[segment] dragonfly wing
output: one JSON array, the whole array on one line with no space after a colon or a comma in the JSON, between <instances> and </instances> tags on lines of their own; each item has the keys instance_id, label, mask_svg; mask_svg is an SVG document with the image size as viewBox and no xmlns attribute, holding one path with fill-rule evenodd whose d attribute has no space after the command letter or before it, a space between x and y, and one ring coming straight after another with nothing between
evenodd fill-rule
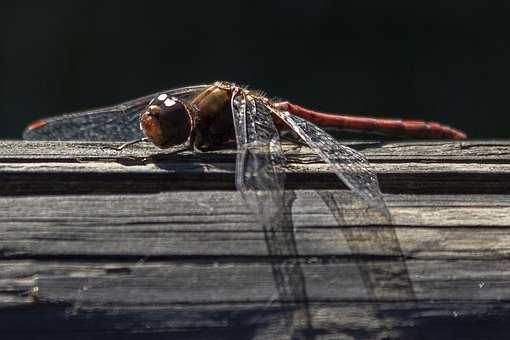
<instances>
[{"instance_id":1,"label":"dragonfly wing","mask_svg":"<svg viewBox=\"0 0 510 340\"><path fill-rule=\"evenodd\" d=\"M231 101L231 105L238 149L238 156L236 166L236 186L243 194L249 191L267 191L279 196L283 192L285 176L281 168L287 162L279 141L279 135L272 118L271 112L264 102L259 99L255 98L241 90L234 90Z\"/></svg>"},{"instance_id":2,"label":"dragonfly wing","mask_svg":"<svg viewBox=\"0 0 510 340\"><path fill-rule=\"evenodd\" d=\"M280 302L289 313L287 322L290 329L294 328L294 313L304 314L307 328L311 328L311 318L303 272L299 262L294 260L298 254L291 214L291 208L295 197L292 192L285 192L284 187L285 176L282 168L287 162L279 141L279 135L274 123L270 108L263 100L253 97L238 89L233 92L231 104L238 148L236 168L236 185L249 209L253 212L263 228L268 253L270 257L273 275L279 296Z\"/></svg>"},{"instance_id":3,"label":"dragonfly wing","mask_svg":"<svg viewBox=\"0 0 510 340\"><path fill-rule=\"evenodd\" d=\"M306 144L317 152L324 161L332 165L337 176L352 190L364 199L370 205L382 210L389 219L391 217L386 206L381 192L379 186L377 177L371 168L369 163L363 154L351 148L340 144L337 140L314 124L300 117L293 115L286 111L283 111L273 108L272 112L285 122Z\"/></svg>"},{"instance_id":4,"label":"dragonfly wing","mask_svg":"<svg viewBox=\"0 0 510 340\"><path fill-rule=\"evenodd\" d=\"M101 108L66 114L36 121L27 127L23 134L24 140L77 140L100 141L127 141L137 139L143 137L139 125L139 112L145 108L151 100L161 93L163 93L186 100L191 98L204 89L209 85L199 85L163 91L124 102L120 104Z\"/></svg>"},{"instance_id":5,"label":"dragonfly wing","mask_svg":"<svg viewBox=\"0 0 510 340\"><path fill-rule=\"evenodd\" d=\"M285 173L278 168L285 164L286 160L279 141L279 135L272 118L271 112L264 103L239 89L235 89L231 101L231 106L238 149L236 167L236 187L240 191L247 206L263 227L268 251L270 256L295 255L296 251L291 239L293 228L286 212L292 202L286 202L284 187ZM273 272L277 274L277 286L280 292L280 297L287 301L292 298L290 293L293 289L288 286L290 280L284 278L288 276L283 268L273 268Z\"/></svg>"}]
</instances>

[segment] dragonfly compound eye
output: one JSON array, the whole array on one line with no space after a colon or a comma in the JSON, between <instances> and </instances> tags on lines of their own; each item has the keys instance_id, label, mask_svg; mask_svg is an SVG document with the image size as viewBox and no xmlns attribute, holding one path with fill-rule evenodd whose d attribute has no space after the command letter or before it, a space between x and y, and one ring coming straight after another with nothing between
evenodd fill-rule
<instances>
[{"instance_id":1,"label":"dragonfly compound eye","mask_svg":"<svg viewBox=\"0 0 510 340\"><path fill-rule=\"evenodd\" d=\"M181 144L187 141L191 131L191 117L186 107L182 102L173 99L164 94L162 94L152 101L147 108L141 115L140 120L140 126L144 134L157 146L161 148L166 148L175 145Z\"/></svg>"}]
</instances>

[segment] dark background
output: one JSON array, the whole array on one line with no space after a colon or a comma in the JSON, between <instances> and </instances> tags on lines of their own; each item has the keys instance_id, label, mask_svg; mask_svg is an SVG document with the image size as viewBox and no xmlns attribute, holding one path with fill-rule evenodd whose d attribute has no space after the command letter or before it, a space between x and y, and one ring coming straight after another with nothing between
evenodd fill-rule
<instances>
[{"instance_id":1,"label":"dark background","mask_svg":"<svg viewBox=\"0 0 510 340\"><path fill-rule=\"evenodd\" d=\"M269 95L287 99L306 106L332 112L383 113L388 115L440 121L467 131L474 138L507 138L510 56L506 26L510 16L506 2L484 1L397 2L383 1L151 1L73 1L2 2L0 6L0 109L1 115L0 138L19 138L24 126L32 120L50 115L115 103L166 88L225 80L229 80L265 90Z\"/></svg>"}]
</instances>

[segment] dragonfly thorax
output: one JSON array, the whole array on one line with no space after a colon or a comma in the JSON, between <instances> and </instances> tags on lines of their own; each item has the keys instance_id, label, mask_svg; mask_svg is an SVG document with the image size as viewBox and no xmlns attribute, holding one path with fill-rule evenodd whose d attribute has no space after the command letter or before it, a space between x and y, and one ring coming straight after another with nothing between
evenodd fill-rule
<instances>
[{"instance_id":1,"label":"dragonfly thorax","mask_svg":"<svg viewBox=\"0 0 510 340\"><path fill-rule=\"evenodd\" d=\"M147 108L140 115L140 127L144 134L148 138L157 146L161 148L166 148L175 145L181 144L187 141L191 133L192 119L188 109L184 103L176 98L169 97L165 94L161 94L151 102Z\"/></svg>"},{"instance_id":2,"label":"dragonfly thorax","mask_svg":"<svg viewBox=\"0 0 510 340\"><path fill-rule=\"evenodd\" d=\"M191 139L193 145L196 149L205 150L219 146L224 142L232 138L234 134L234 130L232 120L232 113L230 107L232 89L228 84L216 83L210 86L200 93L190 102L194 123Z\"/></svg>"}]
</instances>

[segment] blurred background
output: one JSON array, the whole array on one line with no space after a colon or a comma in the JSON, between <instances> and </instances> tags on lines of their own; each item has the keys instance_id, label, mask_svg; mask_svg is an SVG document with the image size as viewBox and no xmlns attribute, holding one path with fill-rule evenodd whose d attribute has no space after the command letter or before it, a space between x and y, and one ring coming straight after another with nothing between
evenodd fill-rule
<instances>
[{"instance_id":1,"label":"blurred background","mask_svg":"<svg viewBox=\"0 0 510 340\"><path fill-rule=\"evenodd\" d=\"M115 103L167 88L225 80L235 81L311 108L332 112L370 113L375 115L439 121L464 130L473 138L508 138L508 87L510 72L510 54L508 33L509 7L505 2L489 1L318 1L291 0L283 1L72 1L4 1L0 6L0 111L1 115L0 138L19 139L23 129L32 119Z\"/></svg>"}]
</instances>

